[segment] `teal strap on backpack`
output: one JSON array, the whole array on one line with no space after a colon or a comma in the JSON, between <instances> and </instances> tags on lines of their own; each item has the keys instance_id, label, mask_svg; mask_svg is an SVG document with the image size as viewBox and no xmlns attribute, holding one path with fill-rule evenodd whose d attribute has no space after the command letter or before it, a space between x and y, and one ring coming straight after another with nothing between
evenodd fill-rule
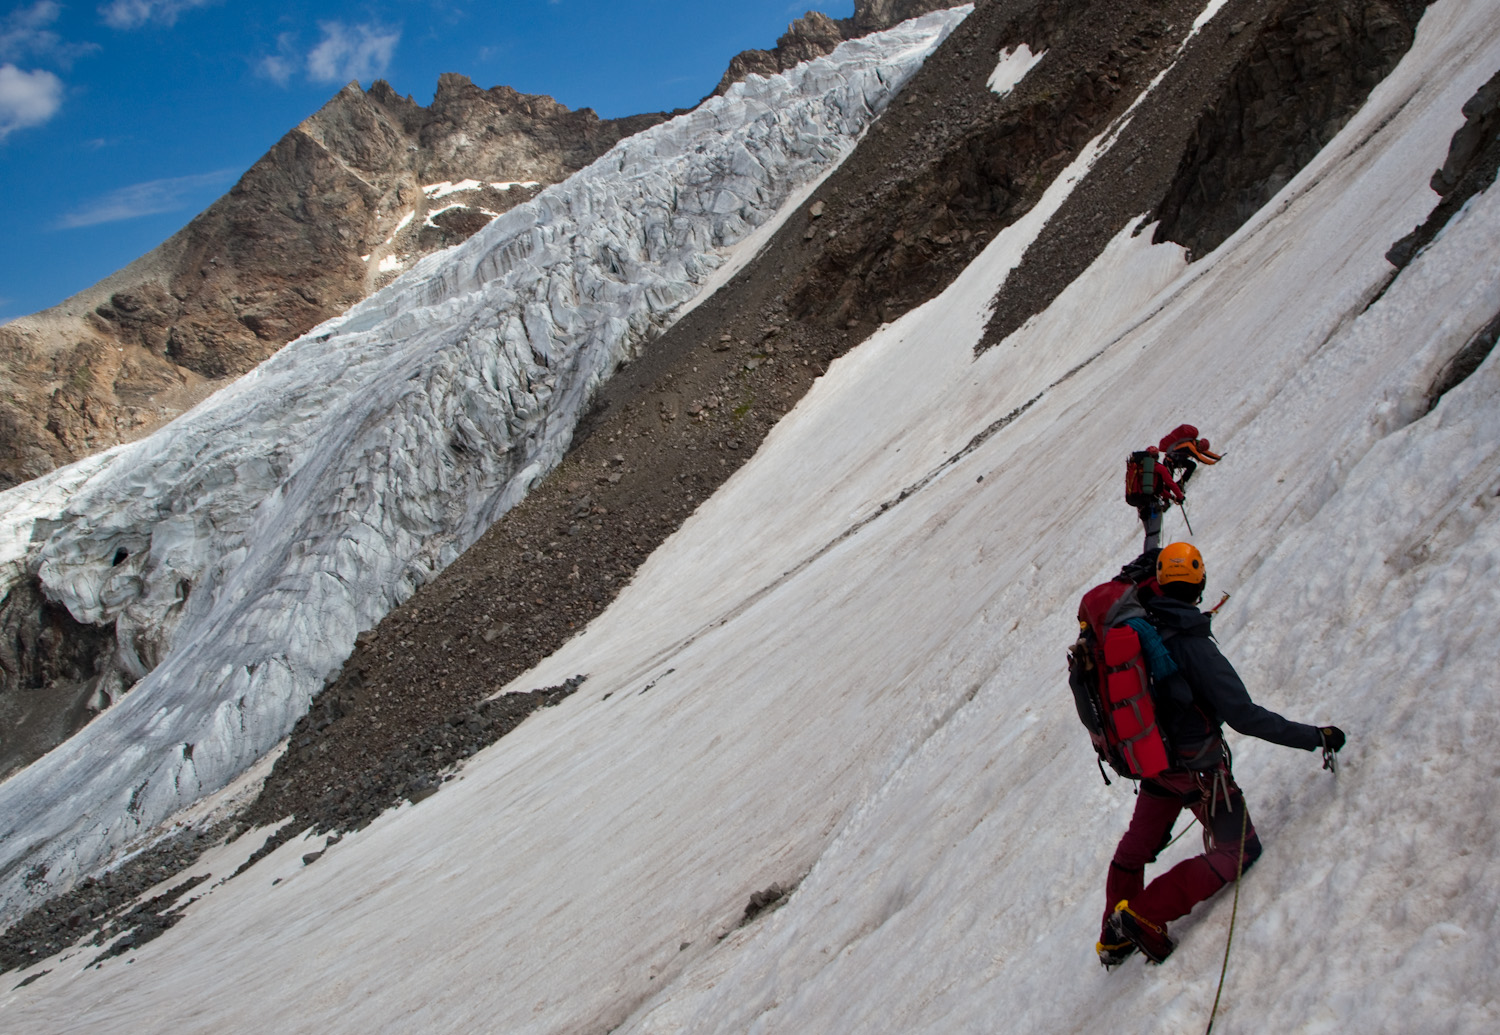
<instances>
[{"instance_id":1,"label":"teal strap on backpack","mask_svg":"<svg viewBox=\"0 0 1500 1035\"><path fill-rule=\"evenodd\" d=\"M1138 635L1150 675L1154 681L1160 681L1172 675L1179 670L1156 628L1145 618L1132 618L1125 621Z\"/></svg>"}]
</instances>

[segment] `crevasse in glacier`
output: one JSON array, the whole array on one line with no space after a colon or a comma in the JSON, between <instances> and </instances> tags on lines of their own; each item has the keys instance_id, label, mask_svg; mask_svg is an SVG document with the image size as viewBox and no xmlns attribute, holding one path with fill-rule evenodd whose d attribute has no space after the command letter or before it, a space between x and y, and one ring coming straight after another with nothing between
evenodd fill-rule
<instances>
[{"instance_id":1,"label":"crevasse in glacier","mask_svg":"<svg viewBox=\"0 0 1500 1035\"><path fill-rule=\"evenodd\" d=\"M80 621L116 627L115 686L135 687L74 738L0 786L0 871L6 916L25 904L21 871L43 863L53 891L95 866L128 838L231 779L281 738L352 648L354 638L449 563L561 459L592 390L675 319L749 234L840 161L890 98L969 9L927 15L771 78L753 77L683 116L623 141L592 166L505 214L459 247L427 257L385 289L312 331L160 432L0 495L0 590L32 575Z\"/></svg>"}]
</instances>

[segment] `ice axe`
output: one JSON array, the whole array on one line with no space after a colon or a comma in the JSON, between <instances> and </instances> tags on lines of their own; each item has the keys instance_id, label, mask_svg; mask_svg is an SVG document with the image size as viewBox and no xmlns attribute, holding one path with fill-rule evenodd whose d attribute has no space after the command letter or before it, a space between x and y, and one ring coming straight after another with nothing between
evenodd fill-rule
<instances>
[{"instance_id":1,"label":"ice axe","mask_svg":"<svg viewBox=\"0 0 1500 1035\"><path fill-rule=\"evenodd\" d=\"M1338 764L1336 752L1329 746L1320 728L1319 732L1322 756L1322 766L1324 770L1329 770L1336 778L1338 773Z\"/></svg>"}]
</instances>

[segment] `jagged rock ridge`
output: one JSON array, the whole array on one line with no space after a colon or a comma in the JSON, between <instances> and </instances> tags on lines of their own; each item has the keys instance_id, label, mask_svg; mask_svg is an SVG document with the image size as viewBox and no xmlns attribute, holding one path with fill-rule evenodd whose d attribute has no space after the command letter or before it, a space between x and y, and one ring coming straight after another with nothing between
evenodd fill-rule
<instances>
[{"instance_id":1,"label":"jagged rock ridge","mask_svg":"<svg viewBox=\"0 0 1500 1035\"><path fill-rule=\"evenodd\" d=\"M958 5L949 0L857 0L854 15L845 19L834 19L813 10L791 23L772 50L752 49L744 51L734 57L713 94L718 95L750 74L772 75L792 67L801 62L830 53L840 42L885 29L913 17Z\"/></svg>"}]
</instances>

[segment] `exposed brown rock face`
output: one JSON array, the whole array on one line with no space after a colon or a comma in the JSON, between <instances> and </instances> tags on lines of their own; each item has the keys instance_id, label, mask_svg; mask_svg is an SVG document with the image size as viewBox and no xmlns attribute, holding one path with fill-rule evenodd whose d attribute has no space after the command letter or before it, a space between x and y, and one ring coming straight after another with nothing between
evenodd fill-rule
<instances>
[{"instance_id":1,"label":"exposed brown rock face","mask_svg":"<svg viewBox=\"0 0 1500 1035\"><path fill-rule=\"evenodd\" d=\"M519 94L506 86L483 91L460 75L443 75L431 106L424 108L378 81L367 94L353 83L277 143L232 189L161 247L105 281L50 310L0 327L0 490L44 473L53 467L147 432L269 356L282 345L378 288L425 254L463 241L495 216L592 162L616 142L669 116L656 114L602 121L589 109L573 112L549 98Z\"/></svg>"},{"instance_id":2,"label":"exposed brown rock face","mask_svg":"<svg viewBox=\"0 0 1500 1035\"><path fill-rule=\"evenodd\" d=\"M1193 257L1205 255L1224 241L1333 139L1410 47L1427 0L1295 0L1275 5L1251 36L1254 40L1223 85L1222 93L1198 121L1173 183L1157 214L1161 221L1154 240L1182 243ZM1236 37L1253 28L1243 20L1239 25ZM1296 96L1296 104L1284 103L1288 95Z\"/></svg>"},{"instance_id":3,"label":"exposed brown rock face","mask_svg":"<svg viewBox=\"0 0 1500 1035\"><path fill-rule=\"evenodd\" d=\"M1154 147L1110 148L1051 219L1048 233L1033 246L999 292L981 347L995 345L1045 307L1103 251L1110 239L1145 213L1161 221L1155 240L1181 243L1195 259L1222 243L1299 171L1338 132L1410 46L1427 0L1228 0L1132 117L1132 136L1150 126ZM1179 28L1196 14L1191 5L1157 4L1158 16L1107 54L1106 58Z\"/></svg>"},{"instance_id":4,"label":"exposed brown rock face","mask_svg":"<svg viewBox=\"0 0 1500 1035\"><path fill-rule=\"evenodd\" d=\"M100 673L107 667L103 663L115 646L112 631L76 622L64 607L45 601L39 585L32 579L13 588L0 605L0 683L6 692L0 694L0 778L26 764L85 725L97 710L101 696L123 688L100 686Z\"/></svg>"},{"instance_id":5,"label":"exposed brown rock face","mask_svg":"<svg viewBox=\"0 0 1500 1035\"><path fill-rule=\"evenodd\" d=\"M1062 0L993 0L976 8L877 123L860 150L885 168L856 180L840 170L820 193L829 208L807 232L808 265L787 288L789 314L837 329L852 324L867 329L894 318L939 292L997 233L1030 210L1046 188L1089 140L1101 133L1174 58L1176 47L1202 5L1190 0L1109 0L1087 4ZM1001 52L1024 44L1034 53L1047 55L1003 99L986 87ZM1169 142L1158 156L1164 184L1180 153ZM948 86L913 90L930 75ZM1132 199L1140 212L1153 202Z\"/></svg>"}]
</instances>

